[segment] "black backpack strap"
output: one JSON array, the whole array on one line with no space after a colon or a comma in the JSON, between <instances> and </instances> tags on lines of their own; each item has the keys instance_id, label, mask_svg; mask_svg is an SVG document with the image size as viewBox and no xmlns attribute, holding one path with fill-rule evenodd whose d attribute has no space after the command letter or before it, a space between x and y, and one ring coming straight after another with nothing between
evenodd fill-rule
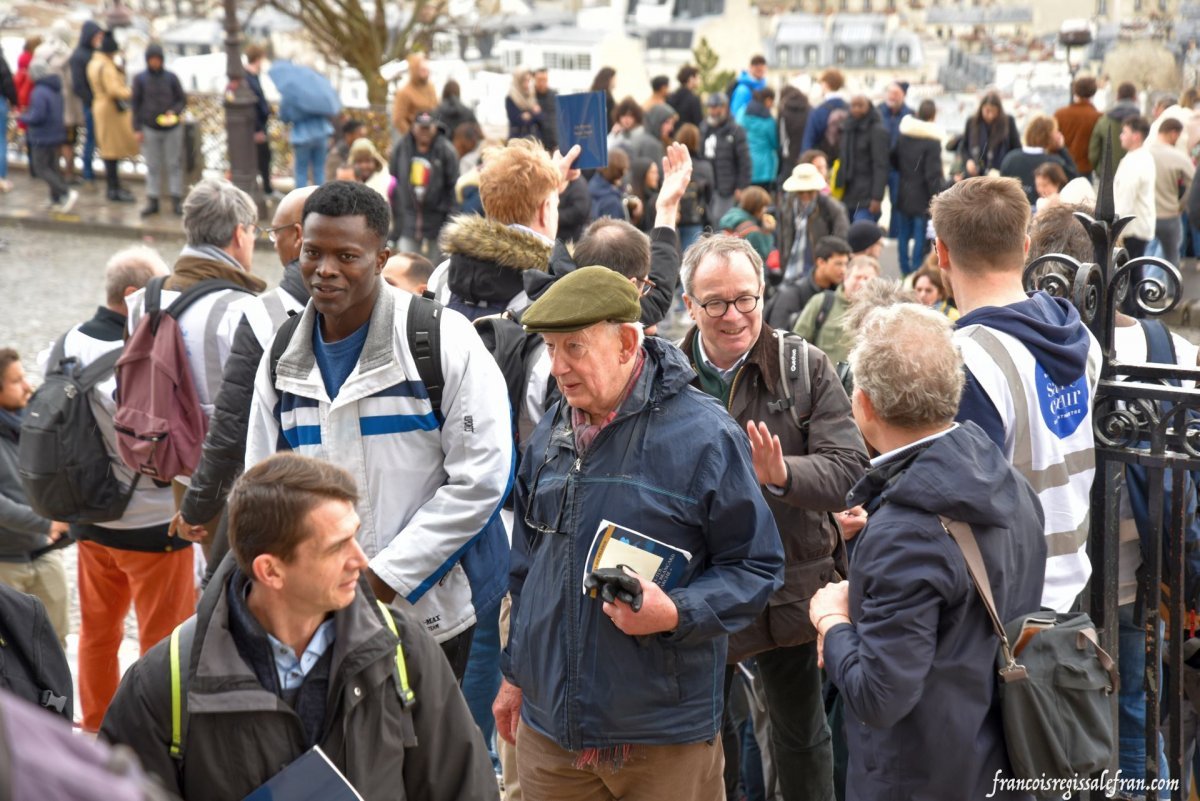
<instances>
[{"instance_id":1,"label":"black backpack strap","mask_svg":"<svg viewBox=\"0 0 1200 801\"><path fill-rule=\"evenodd\" d=\"M408 310L407 321L407 335L409 347L421 379L426 388L433 410L440 423L444 421L441 410L444 384L440 347L440 324L443 307L436 302L420 296L414 296Z\"/></svg>"},{"instance_id":2,"label":"black backpack strap","mask_svg":"<svg viewBox=\"0 0 1200 801\"><path fill-rule=\"evenodd\" d=\"M69 332L62 335L53 345L46 367L46 375L62 371L62 364L65 354L65 340Z\"/></svg>"},{"instance_id":3,"label":"black backpack strap","mask_svg":"<svg viewBox=\"0 0 1200 801\"><path fill-rule=\"evenodd\" d=\"M824 290L822 303L814 324L813 333L813 340L815 341L827 320L836 299L836 290Z\"/></svg>"},{"instance_id":4,"label":"black backpack strap","mask_svg":"<svg viewBox=\"0 0 1200 801\"><path fill-rule=\"evenodd\" d=\"M115 367L123 352L123 347L118 347L104 354L92 362L79 376L77 380L83 392L89 392L99 383L114 372Z\"/></svg>"},{"instance_id":5,"label":"black backpack strap","mask_svg":"<svg viewBox=\"0 0 1200 801\"><path fill-rule=\"evenodd\" d=\"M147 316L152 316L158 313L161 309L161 296L165 282L168 276L160 276L150 279L146 286L144 298L144 314Z\"/></svg>"},{"instance_id":6,"label":"black backpack strap","mask_svg":"<svg viewBox=\"0 0 1200 801\"><path fill-rule=\"evenodd\" d=\"M222 279L210 279L200 281L182 291L179 297L175 299L165 311L175 319L179 319L188 308L202 297L217 291L230 290L253 294L249 289L234 282ZM149 287L147 293L147 311L149 311Z\"/></svg>"},{"instance_id":7,"label":"black backpack strap","mask_svg":"<svg viewBox=\"0 0 1200 801\"><path fill-rule=\"evenodd\" d=\"M1170 364L1174 365L1177 361L1177 356L1172 338L1169 330L1161 320L1141 319L1138 321L1143 330L1147 343L1147 361L1153 363ZM1171 383L1178 385L1176 380Z\"/></svg>"},{"instance_id":8,"label":"black backpack strap","mask_svg":"<svg viewBox=\"0 0 1200 801\"><path fill-rule=\"evenodd\" d=\"M783 397L768 403L768 410L774 413L789 412L796 426L803 431L807 429L811 412L811 385L808 343L801 337L792 333L776 329L774 333L778 348L780 371L780 391Z\"/></svg>"},{"instance_id":9,"label":"black backpack strap","mask_svg":"<svg viewBox=\"0 0 1200 801\"><path fill-rule=\"evenodd\" d=\"M290 343L295 330L298 326L301 318L301 313L292 313L279 327L271 344L269 370L272 388L276 387L277 379L277 369L278 363Z\"/></svg>"}]
</instances>

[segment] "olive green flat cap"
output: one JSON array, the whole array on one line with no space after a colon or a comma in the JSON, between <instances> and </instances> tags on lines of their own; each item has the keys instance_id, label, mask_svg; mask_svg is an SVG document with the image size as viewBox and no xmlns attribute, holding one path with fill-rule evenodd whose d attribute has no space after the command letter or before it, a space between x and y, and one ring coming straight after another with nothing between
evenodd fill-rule
<instances>
[{"instance_id":1,"label":"olive green flat cap","mask_svg":"<svg viewBox=\"0 0 1200 801\"><path fill-rule=\"evenodd\" d=\"M526 331L533 333L566 333L580 330L601 322L638 322L641 317L640 293L631 281L613 270L600 266L588 266L576 270L559 279L522 314L521 321Z\"/></svg>"}]
</instances>

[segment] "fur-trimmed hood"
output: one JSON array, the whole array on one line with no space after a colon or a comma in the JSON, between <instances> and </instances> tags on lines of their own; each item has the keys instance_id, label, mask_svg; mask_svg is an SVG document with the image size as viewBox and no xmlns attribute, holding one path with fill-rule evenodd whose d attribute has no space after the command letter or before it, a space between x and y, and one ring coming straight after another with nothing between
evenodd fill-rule
<instances>
[{"instance_id":1,"label":"fur-trimmed hood","mask_svg":"<svg viewBox=\"0 0 1200 801\"><path fill-rule=\"evenodd\" d=\"M451 257L447 280L451 292L462 300L472 304L504 305L523 291L522 272L532 269L545 271L549 264L552 245L534 234L487 218L470 215L462 215L451 220L443 229L440 239L440 249Z\"/></svg>"},{"instance_id":2,"label":"fur-trimmed hood","mask_svg":"<svg viewBox=\"0 0 1200 801\"><path fill-rule=\"evenodd\" d=\"M445 226L440 238L440 245L443 253L464 255L479 261L487 261L514 270L538 269L545 270L549 262L552 245L533 234L483 217L465 215L454 218Z\"/></svg>"},{"instance_id":3,"label":"fur-trimmed hood","mask_svg":"<svg viewBox=\"0 0 1200 801\"><path fill-rule=\"evenodd\" d=\"M934 140L944 143L947 137L944 128L932 121L923 121L910 114L901 119L899 126L900 135L909 136L914 138Z\"/></svg>"}]
</instances>

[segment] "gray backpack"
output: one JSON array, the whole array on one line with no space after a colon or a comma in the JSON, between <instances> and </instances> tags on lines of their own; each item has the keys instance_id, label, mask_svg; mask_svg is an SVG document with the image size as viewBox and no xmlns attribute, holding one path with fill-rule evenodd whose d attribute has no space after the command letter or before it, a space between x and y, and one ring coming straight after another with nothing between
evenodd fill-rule
<instances>
[{"instance_id":1,"label":"gray backpack","mask_svg":"<svg viewBox=\"0 0 1200 801\"><path fill-rule=\"evenodd\" d=\"M942 517L941 522L963 552L969 572L1001 643L998 660L999 692L1005 738L1014 778L1032 780L1092 775L1106 769L1113 761L1116 736L1111 700L1119 685L1117 669L1111 657L1099 646L1095 628L1087 613L1059 613L1045 610L1029 613L1002 625L996 610L987 571L970 525Z\"/></svg>"}]
</instances>

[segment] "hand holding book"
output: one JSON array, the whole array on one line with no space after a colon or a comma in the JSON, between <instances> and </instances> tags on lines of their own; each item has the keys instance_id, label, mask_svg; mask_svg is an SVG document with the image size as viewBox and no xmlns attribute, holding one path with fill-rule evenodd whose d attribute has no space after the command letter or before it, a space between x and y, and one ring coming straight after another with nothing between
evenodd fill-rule
<instances>
[{"instance_id":1,"label":"hand holding book","mask_svg":"<svg viewBox=\"0 0 1200 801\"><path fill-rule=\"evenodd\" d=\"M603 610L621 632L630 636L643 636L669 632L678 627L679 614L674 602L658 584L632 573L641 586L641 595L642 601L640 610L634 611L633 607L619 599L612 603L604 602Z\"/></svg>"}]
</instances>

